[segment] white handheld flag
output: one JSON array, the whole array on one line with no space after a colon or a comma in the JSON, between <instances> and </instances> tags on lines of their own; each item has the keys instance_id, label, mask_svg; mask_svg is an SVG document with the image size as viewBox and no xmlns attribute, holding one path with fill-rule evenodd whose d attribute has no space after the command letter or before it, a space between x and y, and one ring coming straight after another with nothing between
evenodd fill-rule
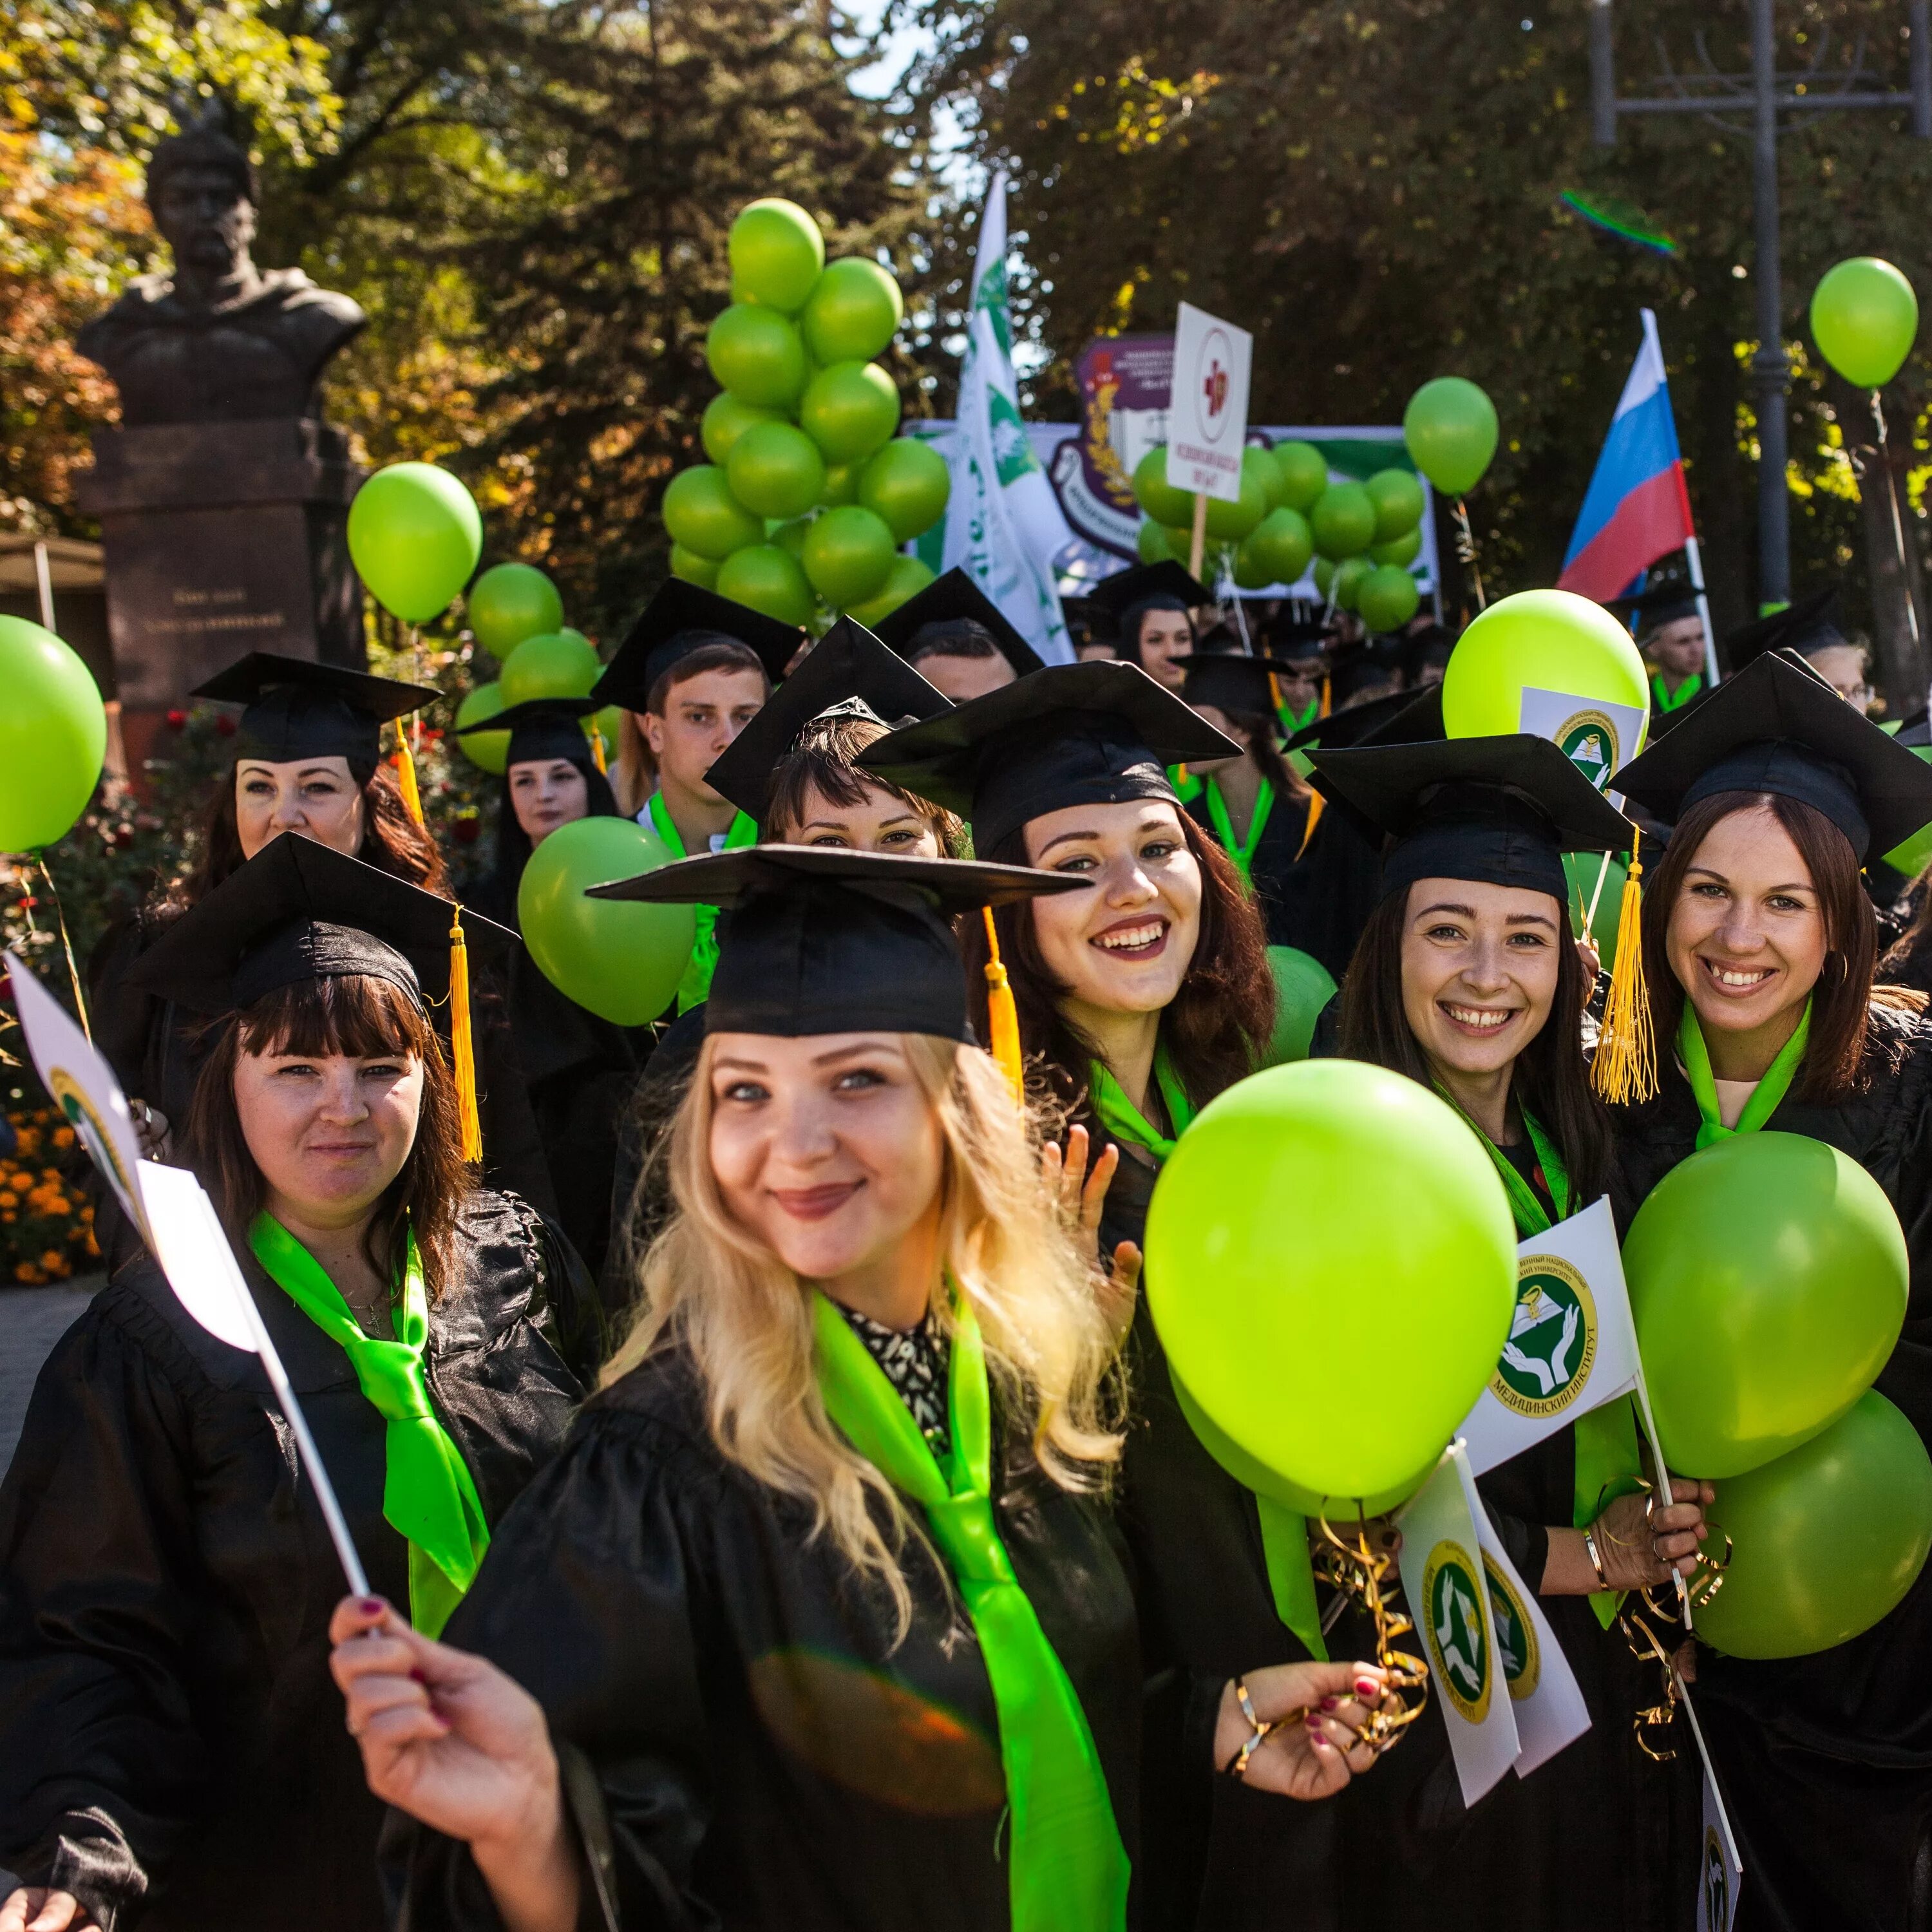
<instances>
[{"instance_id":1,"label":"white handheld flag","mask_svg":"<svg viewBox=\"0 0 1932 1932\"><path fill-rule=\"evenodd\" d=\"M1521 1750L1514 1767L1519 1778L1526 1777L1588 1730L1592 1723L1579 1686L1537 1598L1521 1580L1478 1498L1473 1514L1487 1576L1498 1662L1511 1702Z\"/></svg>"},{"instance_id":2,"label":"white handheld flag","mask_svg":"<svg viewBox=\"0 0 1932 1932\"><path fill-rule=\"evenodd\" d=\"M1607 789L1616 772L1636 756L1648 715L1646 709L1565 692L1526 686L1522 692L1520 710L1520 730L1556 743L1600 792Z\"/></svg>"},{"instance_id":3,"label":"white handheld flag","mask_svg":"<svg viewBox=\"0 0 1932 1932\"><path fill-rule=\"evenodd\" d=\"M1702 1828L1695 1923L1697 1932L1731 1932L1742 1884L1743 1868L1687 1684L1673 1672L1680 1703L1689 1722L1702 1768Z\"/></svg>"}]
</instances>

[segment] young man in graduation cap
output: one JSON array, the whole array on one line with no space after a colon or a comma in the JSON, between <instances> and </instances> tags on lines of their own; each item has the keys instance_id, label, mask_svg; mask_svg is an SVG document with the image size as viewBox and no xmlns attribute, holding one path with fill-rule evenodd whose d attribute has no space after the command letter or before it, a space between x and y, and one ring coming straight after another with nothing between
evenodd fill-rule
<instances>
[{"instance_id":1,"label":"young man in graduation cap","mask_svg":"<svg viewBox=\"0 0 1932 1932\"><path fill-rule=\"evenodd\" d=\"M1138 666L1163 688L1178 695L1185 674L1174 661L1196 648L1194 613L1214 606L1213 595L1179 563L1168 560L1130 568L1099 580L1088 592L1089 604L1112 624L1115 652L1121 661Z\"/></svg>"},{"instance_id":2,"label":"young man in graduation cap","mask_svg":"<svg viewBox=\"0 0 1932 1932\"><path fill-rule=\"evenodd\" d=\"M1696 592L1684 582L1673 579L1657 584L1634 596L1614 600L1608 607L1621 616L1639 620L1639 647L1649 667L1653 714L1664 718L1696 699L1708 689L1705 633Z\"/></svg>"},{"instance_id":3,"label":"young man in graduation cap","mask_svg":"<svg viewBox=\"0 0 1932 1932\"><path fill-rule=\"evenodd\" d=\"M949 700L958 704L984 694L1042 668L1043 661L964 570L956 566L881 620L876 634Z\"/></svg>"},{"instance_id":4,"label":"young man in graduation cap","mask_svg":"<svg viewBox=\"0 0 1932 1932\"><path fill-rule=\"evenodd\" d=\"M1278 679L1280 693L1279 711L1284 732L1290 735L1312 724L1330 707L1328 686L1328 652L1334 636L1332 625L1323 620L1306 620L1297 616L1292 605L1286 603L1262 628L1262 644L1267 653L1288 667Z\"/></svg>"}]
</instances>

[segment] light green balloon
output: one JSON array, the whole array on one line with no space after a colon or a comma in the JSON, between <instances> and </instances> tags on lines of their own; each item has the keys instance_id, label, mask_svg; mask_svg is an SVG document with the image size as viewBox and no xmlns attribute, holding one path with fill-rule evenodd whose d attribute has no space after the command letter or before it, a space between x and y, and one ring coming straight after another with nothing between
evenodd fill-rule
<instances>
[{"instance_id":1,"label":"light green balloon","mask_svg":"<svg viewBox=\"0 0 1932 1932\"><path fill-rule=\"evenodd\" d=\"M1400 538L1417 527L1426 506L1421 484L1412 472L1400 468L1390 468L1376 472L1364 484L1376 511L1375 542L1384 544Z\"/></svg>"},{"instance_id":2,"label":"light green balloon","mask_svg":"<svg viewBox=\"0 0 1932 1932\"><path fill-rule=\"evenodd\" d=\"M1880 388L1895 376L1914 344L1918 322L1918 304L1910 281L1894 266L1877 257L1862 256L1839 262L1822 278L1811 300L1810 318L1813 335L1828 362L1852 386L1862 389Z\"/></svg>"},{"instance_id":3,"label":"light green balloon","mask_svg":"<svg viewBox=\"0 0 1932 1932\"><path fill-rule=\"evenodd\" d=\"M590 731L602 738L608 765L614 768L621 748L624 711L623 706L613 704L602 707L585 722Z\"/></svg>"},{"instance_id":4,"label":"light green balloon","mask_svg":"<svg viewBox=\"0 0 1932 1932\"><path fill-rule=\"evenodd\" d=\"M1319 1016L1336 996L1336 984L1322 963L1306 952L1289 946L1270 945L1267 954L1276 995L1276 1022L1266 1063L1271 1066L1306 1060Z\"/></svg>"},{"instance_id":5,"label":"light green balloon","mask_svg":"<svg viewBox=\"0 0 1932 1932\"><path fill-rule=\"evenodd\" d=\"M829 365L814 375L806 388L798 409L800 426L822 451L828 464L861 463L891 439L899 422L901 399L889 374L877 363L848 361Z\"/></svg>"},{"instance_id":6,"label":"light green balloon","mask_svg":"<svg viewBox=\"0 0 1932 1932\"><path fill-rule=\"evenodd\" d=\"M800 320L808 350L822 367L844 361L867 362L886 349L903 316L903 298L896 280L878 262L863 258L848 258L829 263L813 286Z\"/></svg>"},{"instance_id":7,"label":"light green balloon","mask_svg":"<svg viewBox=\"0 0 1932 1932\"><path fill-rule=\"evenodd\" d=\"M558 630L562 624L563 603L554 584L544 572L523 562L506 562L483 572L471 586L466 599L466 616L478 644L500 662L527 638Z\"/></svg>"},{"instance_id":8,"label":"light green balloon","mask_svg":"<svg viewBox=\"0 0 1932 1932\"><path fill-rule=\"evenodd\" d=\"M1516 1304L1516 1232L1499 1178L1480 1143L1452 1108L1416 1082L1364 1063L1326 1058L1273 1068L1241 1081L1209 1105L1182 1136L1156 1184L1148 1222L1144 1283L1154 1323L1173 1370L1206 1415L1249 1456L1314 1496L1379 1496L1432 1464L1492 1374ZM1366 1378L1310 1372L1314 1364L1362 1360L1366 1337L1384 1334L1392 1318L1401 1323L1400 1347L1371 1347Z\"/></svg>"},{"instance_id":9,"label":"light green balloon","mask_svg":"<svg viewBox=\"0 0 1932 1932\"><path fill-rule=\"evenodd\" d=\"M706 454L712 464L722 467L727 464L733 447L746 430L760 423L781 422L787 420L781 410L752 405L726 390L714 398L706 406L700 422L700 438Z\"/></svg>"},{"instance_id":10,"label":"light green balloon","mask_svg":"<svg viewBox=\"0 0 1932 1932\"><path fill-rule=\"evenodd\" d=\"M1346 610L1356 610L1361 589L1372 576L1375 568L1364 554L1346 557L1334 566L1332 593L1336 608Z\"/></svg>"},{"instance_id":11,"label":"light green balloon","mask_svg":"<svg viewBox=\"0 0 1932 1932\"><path fill-rule=\"evenodd\" d=\"M814 218L796 202L773 196L751 202L734 219L727 244L734 302L743 298L790 314L796 312L806 302L824 266L824 238Z\"/></svg>"},{"instance_id":12,"label":"light green balloon","mask_svg":"<svg viewBox=\"0 0 1932 1932\"><path fill-rule=\"evenodd\" d=\"M667 488L662 507L664 524L674 542L698 555L719 562L736 550L760 541L764 535L763 520L738 501L730 491L726 472L708 464L692 466L675 475Z\"/></svg>"},{"instance_id":13,"label":"light green balloon","mask_svg":"<svg viewBox=\"0 0 1932 1932\"><path fill-rule=\"evenodd\" d=\"M591 899L584 896L588 889L660 869L675 856L655 832L625 818L590 817L559 827L538 844L525 867L518 892L518 916L525 946L541 970L569 1000L616 1025L638 1026L657 1018L670 1004L689 959L696 931L694 909L688 905Z\"/></svg>"},{"instance_id":14,"label":"light green balloon","mask_svg":"<svg viewBox=\"0 0 1932 1932\"><path fill-rule=\"evenodd\" d=\"M670 550L670 566L672 575L708 590L715 588L720 566L718 560L701 556L674 542Z\"/></svg>"},{"instance_id":15,"label":"light green balloon","mask_svg":"<svg viewBox=\"0 0 1932 1932\"><path fill-rule=\"evenodd\" d=\"M798 557L776 542L751 545L735 553L720 566L716 587L719 595L781 622L803 626L812 616L814 607L812 590Z\"/></svg>"},{"instance_id":16,"label":"light green balloon","mask_svg":"<svg viewBox=\"0 0 1932 1932\"><path fill-rule=\"evenodd\" d=\"M761 518L785 520L801 515L815 505L824 485L825 464L816 445L800 429L786 422L751 425L734 441L726 472L732 496Z\"/></svg>"},{"instance_id":17,"label":"light green balloon","mask_svg":"<svg viewBox=\"0 0 1932 1932\"><path fill-rule=\"evenodd\" d=\"M1265 486L1270 511L1286 503L1286 480L1272 448L1251 443L1244 449L1244 467L1252 466Z\"/></svg>"},{"instance_id":18,"label":"light green balloon","mask_svg":"<svg viewBox=\"0 0 1932 1932\"><path fill-rule=\"evenodd\" d=\"M880 517L898 543L909 542L932 526L945 511L950 494L950 471L944 458L931 444L916 438L902 436L892 440L866 462L857 480L856 501Z\"/></svg>"},{"instance_id":19,"label":"light green balloon","mask_svg":"<svg viewBox=\"0 0 1932 1932\"><path fill-rule=\"evenodd\" d=\"M1445 734L1450 737L1500 735L1520 732L1522 692L1530 687L1636 708L1648 719L1650 694L1645 665L1628 630L1604 608L1574 593L1554 589L1519 592L1494 602L1462 632L1449 660L1442 686ZM1636 746L1619 746L1619 763L1626 762L1642 748L1643 730Z\"/></svg>"},{"instance_id":20,"label":"light green balloon","mask_svg":"<svg viewBox=\"0 0 1932 1932\"><path fill-rule=\"evenodd\" d=\"M1480 479L1493 456L1498 437L1498 424L1493 404L1479 386L1461 377L1444 376L1424 384L1410 400L1403 420L1405 442L1412 460L1436 488L1454 498L1462 496Z\"/></svg>"},{"instance_id":21,"label":"light green balloon","mask_svg":"<svg viewBox=\"0 0 1932 1932\"><path fill-rule=\"evenodd\" d=\"M460 735L466 728L491 718L507 707L499 682L491 681L476 686L460 702L454 717L454 741L470 762L486 772L501 777L506 770L510 734L508 730Z\"/></svg>"},{"instance_id":22,"label":"light green balloon","mask_svg":"<svg viewBox=\"0 0 1932 1932\"><path fill-rule=\"evenodd\" d=\"M374 473L362 484L350 506L346 532L351 558L363 582L382 605L405 623L422 624L440 615L466 584L480 557L482 542L482 517L470 492L457 478L430 464L410 462L392 464Z\"/></svg>"},{"instance_id":23,"label":"light green balloon","mask_svg":"<svg viewBox=\"0 0 1932 1932\"><path fill-rule=\"evenodd\" d=\"M856 505L826 511L814 520L805 539L802 554L803 568L812 585L832 608L842 611L868 601L884 588L895 554L890 530L874 512Z\"/></svg>"},{"instance_id":24,"label":"light green balloon","mask_svg":"<svg viewBox=\"0 0 1932 1932\"><path fill-rule=\"evenodd\" d=\"M711 325L705 342L708 367L718 382L746 404L761 408L788 410L797 400L806 383L806 361L804 346L796 326L774 308L735 303L722 311Z\"/></svg>"},{"instance_id":25,"label":"light green balloon","mask_svg":"<svg viewBox=\"0 0 1932 1932\"><path fill-rule=\"evenodd\" d=\"M1372 544L1367 554L1377 565L1394 565L1406 567L1414 562L1421 552L1422 538L1420 528L1412 528L1405 533L1384 543Z\"/></svg>"},{"instance_id":26,"label":"light green balloon","mask_svg":"<svg viewBox=\"0 0 1932 1932\"><path fill-rule=\"evenodd\" d=\"M1376 511L1364 484L1352 482L1333 484L1317 499L1308 518L1316 553L1338 562L1364 553L1375 536Z\"/></svg>"},{"instance_id":27,"label":"light green balloon","mask_svg":"<svg viewBox=\"0 0 1932 1932\"><path fill-rule=\"evenodd\" d=\"M1313 539L1306 518L1300 512L1285 506L1273 510L1247 539L1244 545L1258 567L1270 573L1262 582L1292 584L1299 580L1307 568L1312 554Z\"/></svg>"},{"instance_id":28,"label":"light green balloon","mask_svg":"<svg viewBox=\"0 0 1932 1932\"><path fill-rule=\"evenodd\" d=\"M1786 1454L1841 1416L1886 1365L1904 1321L1910 1264L1898 1217L1877 1183L1850 1155L1809 1136L1762 1131L1724 1139L1679 1162L1653 1190L1634 1219L1624 1247L1624 1271L1660 1444L1670 1468L1706 1480L1734 1476Z\"/></svg>"},{"instance_id":29,"label":"light green balloon","mask_svg":"<svg viewBox=\"0 0 1932 1932\"><path fill-rule=\"evenodd\" d=\"M1762 1660L1814 1654L1844 1643L1878 1623L1905 1598L1932 1550L1932 1460L1910 1421L1876 1390L1865 1392L1840 1420L1792 1451L1720 1484L1708 1512L1716 1551L1723 1550L1718 1528L1732 1539L1732 1556L1719 1592L1694 1612L1699 1637L1731 1656Z\"/></svg>"},{"instance_id":30,"label":"light green balloon","mask_svg":"<svg viewBox=\"0 0 1932 1932\"><path fill-rule=\"evenodd\" d=\"M850 608L846 614L869 629L874 629L890 614L934 581L934 572L919 558L901 555L894 558L881 590L862 603Z\"/></svg>"},{"instance_id":31,"label":"light green balloon","mask_svg":"<svg viewBox=\"0 0 1932 1932\"><path fill-rule=\"evenodd\" d=\"M1275 446L1273 454L1281 486L1280 502L1305 514L1329 486L1330 476L1326 459L1316 446L1303 440L1290 440Z\"/></svg>"},{"instance_id":32,"label":"light green balloon","mask_svg":"<svg viewBox=\"0 0 1932 1932\"><path fill-rule=\"evenodd\" d=\"M1216 541L1237 543L1256 530L1270 512L1269 478L1260 468L1244 461L1238 500L1208 499L1205 523L1207 536Z\"/></svg>"},{"instance_id":33,"label":"light green balloon","mask_svg":"<svg viewBox=\"0 0 1932 1932\"><path fill-rule=\"evenodd\" d=\"M80 657L55 634L26 619L0 615L0 851L22 855L54 844L70 831L88 804L103 770L106 738L106 710L94 680Z\"/></svg>"},{"instance_id":34,"label":"light green balloon","mask_svg":"<svg viewBox=\"0 0 1932 1932\"><path fill-rule=\"evenodd\" d=\"M1137 465L1132 478L1132 490L1141 507L1153 520L1168 528L1191 526L1194 500L1190 494L1172 487L1166 480L1167 447L1159 445L1146 451Z\"/></svg>"},{"instance_id":35,"label":"light green balloon","mask_svg":"<svg viewBox=\"0 0 1932 1932\"><path fill-rule=\"evenodd\" d=\"M1162 526L1150 518L1143 518L1136 534L1136 552L1140 562L1148 564L1170 560L1185 561L1185 558L1175 559L1168 542L1168 534Z\"/></svg>"},{"instance_id":36,"label":"light green balloon","mask_svg":"<svg viewBox=\"0 0 1932 1932\"><path fill-rule=\"evenodd\" d=\"M502 664L499 681L506 708L538 698L587 696L601 675L602 666L596 650L581 632L567 628L529 638L517 646Z\"/></svg>"},{"instance_id":37,"label":"light green balloon","mask_svg":"<svg viewBox=\"0 0 1932 1932\"><path fill-rule=\"evenodd\" d=\"M1928 824L1892 850L1882 855L1882 862L1907 876L1915 879L1932 860L1932 824ZM1932 746L1916 746L1910 747L1922 761L1932 762Z\"/></svg>"},{"instance_id":38,"label":"light green balloon","mask_svg":"<svg viewBox=\"0 0 1932 1932\"><path fill-rule=\"evenodd\" d=\"M820 499L820 506L829 508L839 507L857 502L857 484L863 465L856 463L826 465L826 483Z\"/></svg>"}]
</instances>

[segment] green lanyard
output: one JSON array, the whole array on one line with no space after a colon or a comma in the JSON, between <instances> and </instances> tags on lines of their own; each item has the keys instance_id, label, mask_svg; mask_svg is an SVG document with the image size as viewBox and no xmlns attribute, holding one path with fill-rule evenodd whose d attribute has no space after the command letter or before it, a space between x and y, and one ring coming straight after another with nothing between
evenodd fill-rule
<instances>
[{"instance_id":1,"label":"green lanyard","mask_svg":"<svg viewBox=\"0 0 1932 1932\"><path fill-rule=\"evenodd\" d=\"M1473 1121L1469 1120L1502 1180L1520 1238L1546 1231L1553 1225L1552 1218L1516 1168ZM1555 1221L1568 1219L1571 1211L1568 1174L1558 1150L1526 1108L1520 1108L1522 1118L1556 1210Z\"/></svg>"},{"instance_id":2,"label":"green lanyard","mask_svg":"<svg viewBox=\"0 0 1932 1932\"><path fill-rule=\"evenodd\" d=\"M1695 1145L1700 1151L1720 1140L1761 1130L1785 1097L1794 1081L1808 1043L1811 1004L1809 998L1796 1028L1753 1090L1735 1129L1724 1126L1707 1048L1693 1006L1685 999L1678 1030L1678 1049L1701 1118Z\"/></svg>"},{"instance_id":3,"label":"green lanyard","mask_svg":"<svg viewBox=\"0 0 1932 1932\"><path fill-rule=\"evenodd\" d=\"M706 999L718 955L716 926L718 909L712 905L695 905L696 933L690 959L676 990L677 1011L681 1014ZM652 794L646 808L652 826L677 859L689 856L660 793ZM726 836L723 849L728 850L751 847L758 842L756 823L741 811L736 814Z\"/></svg>"},{"instance_id":4,"label":"green lanyard","mask_svg":"<svg viewBox=\"0 0 1932 1932\"><path fill-rule=\"evenodd\" d=\"M1117 1932L1125 1925L1130 1870L1096 1748L1076 1693L1016 1575L1000 1539L991 1498L991 1420L988 1377L980 1332L970 1304L958 1298L949 1378L950 1451L942 1467L893 1387L847 1321L822 1293L813 1292L813 1312L820 1390L829 1416L860 1454L924 1510L934 1540L950 1570L977 1637L997 1711L1012 1832L1009 1886L1012 1932Z\"/></svg>"},{"instance_id":5,"label":"green lanyard","mask_svg":"<svg viewBox=\"0 0 1932 1932\"><path fill-rule=\"evenodd\" d=\"M1682 706L1700 694L1703 688L1703 677L1701 673L1694 674L1672 693L1667 692L1660 675L1654 673L1650 680L1655 710L1668 713Z\"/></svg>"},{"instance_id":6,"label":"green lanyard","mask_svg":"<svg viewBox=\"0 0 1932 1932\"><path fill-rule=\"evenodd\" d=\"M1195 1111L1162 1044L1156 1046L1154 1063L1155 1079L1174 1130L1172 1137L1161 1136L1131 1102L1110 1070L1098 1060L1092 1064L1090 1079L1090 1100L1100 1122L1115 1139L1130 1142L1152 1153L1162 1162L1171 1156L1178 1138L1192 1121Z\"/></svg>"},{"instance_id":7,"label":"green lanyard","mask_svg":"<svg viewBox=\"0 0 1932 1932\"><path fill-rule=\"evenodd\" d=\"M1321 700L1318 694L1310 701L1304 712L1298 718L1284 705L1280 710L1280 715L1287 734L1292 736L1313 723L1319 715Z\"/></svg>"},{"instance_id":8,"label":"green lanyard","mask_svg":"<svg viewBox=\"0 0 1932 1932\"><path fill-rule=\"evenodd\" d=\"M412 1233L409 1236L400 1301L394 1306L395 1340L371 1338L355 1319L340 1292L310 1252L274 1218L262 1212L248 1230L250 1248L268 1276L348 1357L364 1396L386 1420L383 1516L407 1543L411 1622L425 1635L436 1636L472 1580L488 1544L489 1532L470 1472L431 1406L422 1360L428 1334L427 1298L421 1262Z\"/></svg>"},{"instance_id":9,"label":"green lanyard","mask_svg":"<svg viewBox=\"0 0 1932 1932\"><path fill-rule=\"evenodd\" d=\"M1267 826L1274 800L1274 788L1264 778L1261 784L1245 842L1238 842L1233 832L1231 818L1217 782L1210 776L1205 783L1208 807L1215 835L1252 892L1253 857Z\"/></svg>"}]
</instances>

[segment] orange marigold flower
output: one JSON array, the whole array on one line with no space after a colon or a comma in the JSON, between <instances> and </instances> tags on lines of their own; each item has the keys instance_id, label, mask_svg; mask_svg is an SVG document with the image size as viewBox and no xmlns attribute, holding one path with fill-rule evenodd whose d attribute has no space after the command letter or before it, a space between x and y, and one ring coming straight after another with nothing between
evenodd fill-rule
<instances>
[{"instance_id":1,"label":"orange marigold flower","mask_svg":"<svg viewBox=\"0 0 1932 1932\"><path fill-rule=\"evenodd\" d=\"M63 1126L56 1130L52 1137L53 1143L56 1147L65 1148L74 1144L75 1136L72 1128Z\"/></svg>"},{"instance_id":2,"label":"orange marigold flower","mask_svg":"<svg viewBox=\"0 0 1932 1932\"><path fill-rule=\"evenodd\" d=\"M0 1190L0 1208L12 1208L18 1206L18 1196L10 1190Z\"/></svg>"},{"instance_id":3,"label":"orange marigold flower","mask_svg":"<svg viewBox=\"0 0 1932 1932\"><path fill-rule=\"evenodd\" d=\"M64 1274L69 1270L66 1257L56 1250L50 1248L44 1251L39 1258L40 1268L57 1276Z\"/></svg>"},{"instance_id":4,"label":"orange marigold flower","mask_svg":"<svg viewBox=\"0 0 1932 1932\"><path fill-rule=\"evenodd\" d=\"M24 1262L16 1264L14 1272L14 1278L17 1282L30 1284L38 1282L40 1278L38 1270L31 1263Z\"/></svg>"}]
</instances>

